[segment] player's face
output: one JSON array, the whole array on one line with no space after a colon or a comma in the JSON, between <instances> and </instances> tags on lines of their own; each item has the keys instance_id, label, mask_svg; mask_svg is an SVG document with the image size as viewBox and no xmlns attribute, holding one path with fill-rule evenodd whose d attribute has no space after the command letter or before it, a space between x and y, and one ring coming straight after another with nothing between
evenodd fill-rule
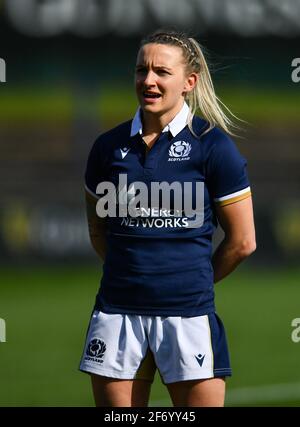
<instances>
[{"instance_id":1,"label":"player's face","mask_svg":"<svg viewBox=\"0 0 300 427\"><path fill-rule=\"evenodd\" d=\"M179 111L183 104L185 93L192 90L195 85L197 76L193 75L187 75L185 62L181 48L174 46L150 43L143 46L138 53L135 76L135 82L136 90L139 102L142 109L145 113L151 113L159 115L167 114L174 115Z\"/></svg>"}]
</instances>

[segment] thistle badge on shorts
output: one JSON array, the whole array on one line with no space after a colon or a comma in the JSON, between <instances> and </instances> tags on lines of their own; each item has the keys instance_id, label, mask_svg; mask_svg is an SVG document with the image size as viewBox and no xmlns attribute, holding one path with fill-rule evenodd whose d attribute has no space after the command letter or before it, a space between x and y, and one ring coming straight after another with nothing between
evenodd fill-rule
<instances>
[{"instance_id":1,"label":"thistle badge on shorts","mask_svg":"<svg viewBox=\"0 0 300 427\"><path fill-rule=\"evenodd\" d=\"M103 363L102 359L106 350L106 345L102 340L98 339L94 339L89 342L89 343L86 350L86 355L85 360L94 361L99 363Z\"/></svg>"}]
</instances>

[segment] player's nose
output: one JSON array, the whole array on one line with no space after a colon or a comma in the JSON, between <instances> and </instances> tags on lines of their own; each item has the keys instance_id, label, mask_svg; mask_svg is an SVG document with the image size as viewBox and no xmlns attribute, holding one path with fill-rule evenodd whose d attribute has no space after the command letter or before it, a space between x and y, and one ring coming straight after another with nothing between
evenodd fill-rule
<instances>
[{"instance_id":1,"label":"player's nose","mask_svg":"<svg viewBox=\"0 0 300 427\"><path fill-rule=\"evenodd\" d=\"M148 70L148 71L149 72L145 73L144 80L143 82L146 87L153 86L155 83L155 74L152 70Z\"/></svg>"}]
</instances>

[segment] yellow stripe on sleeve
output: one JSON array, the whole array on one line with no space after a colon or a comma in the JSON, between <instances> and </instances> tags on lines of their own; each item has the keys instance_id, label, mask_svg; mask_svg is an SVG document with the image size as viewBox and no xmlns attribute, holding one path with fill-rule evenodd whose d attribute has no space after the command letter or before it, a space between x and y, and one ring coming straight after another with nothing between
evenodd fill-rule
<instances>
[{"instance_id":1,"label":"yellow stripe on sleeve","mask_svg":"<svg viewBox=\"0 0 300 427\"><path fill-rule=\"evenodd\" d=\"M219 206L224 206L238 202L251 196L251 192L249 189L249 191L238 196L226 199L227 200L217 201L216 204L217 202Z\"/></svg>"}]
</instances>

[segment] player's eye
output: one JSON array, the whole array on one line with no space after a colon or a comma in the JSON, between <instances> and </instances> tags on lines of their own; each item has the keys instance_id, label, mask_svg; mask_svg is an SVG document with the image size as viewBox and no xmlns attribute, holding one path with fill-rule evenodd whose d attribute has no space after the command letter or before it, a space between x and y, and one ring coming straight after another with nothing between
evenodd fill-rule
<instances>
[{"instance_id":1,"label":"player's eye","mask_svg":"<svg viewBox=\"0 0 300 427\"><path fill-rule=\"evenodd\" d=\"M162 75L166 75L166 74L170 75L170 74L167 70L161 69L159 70L157 70L157 74Z\"/></svg>"},{"instance_id":2,"label":"player's eye","mask_svg":"<svg viewBox=\"0 0 300 427\"><path fill-rule=\"evenodd\" d=\"M147 73L147 68L145 67L136 67L136 73L140 74L144 74Z\"/></svg>"}]
</instances>

